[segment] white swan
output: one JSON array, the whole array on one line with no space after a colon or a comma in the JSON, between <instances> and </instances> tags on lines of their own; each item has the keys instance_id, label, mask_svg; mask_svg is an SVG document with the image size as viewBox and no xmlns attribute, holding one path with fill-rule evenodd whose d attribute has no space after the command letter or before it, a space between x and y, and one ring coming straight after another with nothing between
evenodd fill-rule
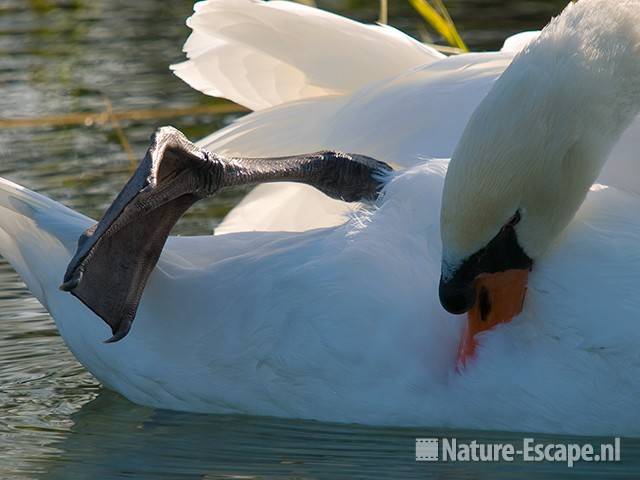
<instances>
[{"instance_id":1,"label":"white swan","mask_svg":"<svg viewBox=\"0 0 640 480\"><path fill-rule=\"evenodd\" d=\"M250 155L284 154L330 147L371 155L407 167L389 181L378 209L356 212L346 223L337 225L346 207L340 202L327 200L305 187L260 187L246 199L223 226L227 234L212 237L170 238L146 289L133 329L122 342L104 345L109 328L79 302L56 288L80 233L94 222L55 202L5 180L0 180L0 250L51 314L71 351L100 381L138 403L181 410L262 414L351 422L586 433L638 434L637 398L640 393L639 337L640 221L630 151L637 140L629 132L617 143L601 180L610 186L594 186L566 230L536 258L524 311L513 321L482 335L477 358L460 374L453 370L463 321L440 308L437 291L442 251L440 239L440 204L447 160L424 161L429 156L450 157L469 116L513 57L513 52L466 55L444 59L390 30L374 26L369 33L384 43L393 37L424 57L427 67L410 68L390 79L352 85L312 80L313 67L285 54L278 60L300 73L291 90L269 98L266 85L252 85L240 70L225 66L210 93L227 96L253 92L256 109L284 102L248 116L203 142L211 149ZM579 107L562 111L564 121L583 134L607 120L593 166L576 165L577 172L593 177L639 103L637 87L640 2L583 0L571 7L514 64L472 120L454 160L460 167L471 144L489 151L510 150L522 136L492 137L491 125L482 121L482 112L518 116L520 102L502 105L498 89L519 88L513 78L537 56L557 62L554 72L576 73L574 84L538 83L524 76L522 95L562 91L571 99L582 99ZM309 22L296 31L303 38L317 27L363 28L338 17L290 4L216 0L201 4L194 20L195 38L186 45L204 54L207 40L223 53L237 44L248 51L243 67L272 65L286 32L268 27L294 14ZM543 144L560 152L569 139L526 123L526 144L535 151ZM497 170L489 157L478 160L497 181L522 178L523 164ZM450 264L472 252L474 231L454 235ZM357 61L339 55L356 37L338 42L337 60L357 70ZM296 210L316 202L327 212L315 218ZM629 102L629 111L619 118L599 117L615 111L616 101ZM551 119L557 103L541 102L538 119ZM457 166L454 181L460 191L472 178ZM216 11L221 24L195 22L210 9ZM597 69L585 70L561 60L586 59ZM539 187L548 178L546 169L526 177ZM558 203L567 222L578 205ZM476 241L486 241L491 227L482 226ZM232 37L245 31L267 36L241 39ZM302 233L273 232L278 229L307 230ZM197 57L183 69L197 68ZM264 44L274 49L260 57ZM582 100L583 85L592 96ZM543 239L550 242L556 229Z\"/></svg>"}]
</instances>

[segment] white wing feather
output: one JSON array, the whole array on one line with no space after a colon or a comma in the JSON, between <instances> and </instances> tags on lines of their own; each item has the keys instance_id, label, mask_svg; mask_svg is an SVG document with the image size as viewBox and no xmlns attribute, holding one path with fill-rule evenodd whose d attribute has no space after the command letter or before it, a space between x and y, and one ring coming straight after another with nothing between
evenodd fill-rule
<instances>
[{"instance_id":1,"label":"white wing feather","mask_svg":"<svg viewBox=\"0 0 640 480\"><path fill-rule=\"evenodd\" d=\"M251 156L278 156L325 149L333 149L369 155L402 168L411 167L432 157L449 158L471 113L512 58L512 53L473 54L447 58L388 80L375 83L348 96L325 97L294 102L251 114L202 140L199 145L210 150L223 153ZM268 184L258 186L235 207L216 230L216 234L244 231L301 231L340 224L358 206L330 199L311 187L295 184Z\"/></svg>"},{"instance_id":2,"label":"white wing feather","mask_svg":"<svg viewBox=\"0 0 640 480\"><path fill-rule=\"evenodd\" d=\"M350 93L368 84L442 58L442 54L389 26L365 25L325 11L286 1L267 2L251 0L209 0L195 4L195 14L186 22L193 32L183 47L189 61L172 66L175 74L196 89L213 96L226 98L254 110L259 110L292 101L326 95Z\"/></svg>"}]
</instances>

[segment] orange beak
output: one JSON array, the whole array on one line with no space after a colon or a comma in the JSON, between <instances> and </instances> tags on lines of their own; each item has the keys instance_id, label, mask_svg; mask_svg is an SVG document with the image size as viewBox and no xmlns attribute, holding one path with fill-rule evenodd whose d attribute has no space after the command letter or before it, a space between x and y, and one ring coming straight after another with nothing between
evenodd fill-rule
<instances>
[{"instance_id":1,"label":"orange beak","mask_svg":"<svg viewBox=\"0 0 640 480\"><path fill-rule=\"evenodd\" d=\"M475 336L479 333L490 329L500 323L507 323L515 316L521 312L527 287L527 282L529 270L514 270L503 272L479 275L475 280L474 287L476 294L476 302L468 314L468 321L459 346L458 353L457 370L464 368L468 361L474 357L477 343Z\"/></svg>"}]
</instances>

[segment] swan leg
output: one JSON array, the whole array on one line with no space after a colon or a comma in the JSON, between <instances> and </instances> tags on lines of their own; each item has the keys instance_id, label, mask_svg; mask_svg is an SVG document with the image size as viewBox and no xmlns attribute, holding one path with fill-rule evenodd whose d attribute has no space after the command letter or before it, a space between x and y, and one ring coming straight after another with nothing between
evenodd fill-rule
<instances>
[{"instance_id":1,"label":"swan leg","mask_svg":"<svg viewBox=\"0 0 640 480\"><path fill-rule=\"evenodd\" d=\"M386 164L364 156L327 151L288 157L258 159L246 158L228 158L201 150L193 144L179 131L170 127L163 127L153 135L149 149L139 167L98 223L83 233L78 242L77 251L68 266L61 289L72 293L106 322L112 329L113 335L107 342L119 341L129 332L148 278L157 262L171 229L182 215L197 201L214 194L224 187L279 181L291 181L305 183L315 187L331 197L347 201L374 200L378 195L391 168Z\"/></svg>"}]
</instances>

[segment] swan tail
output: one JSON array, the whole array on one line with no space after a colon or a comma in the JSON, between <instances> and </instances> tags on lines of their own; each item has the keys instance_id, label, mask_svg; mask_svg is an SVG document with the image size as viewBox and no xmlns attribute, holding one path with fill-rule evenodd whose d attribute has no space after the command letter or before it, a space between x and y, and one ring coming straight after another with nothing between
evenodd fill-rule
<instances>
[{"instance_id":1,"label":"swan tail","mask_svg":"<svg viewBox=\"0 0 640 480\"><path fill-rule=\"evenodd\" d=\"M47 295L56 290L63 277L65 268L75 249L77 240L82 231L92 224L92 220L48 198L0 177L0 255L10 263L21 277L27 286L43 305L48 308Z\"/></svg>"},{"instance_id":2,"label":"swan tail","mask_svg":"<svg viewBox=\"0 0 640 480\"><path fill-rule=\"evenodd\" d=\"M366 85L443 58L442 54L391 27L378 25L365 25L322 10L287 1L225 0L209 0L195 4L195 14L186 23L193 30L183 48L188 60L171 67L175 74L194 88L208 95L226 98L254 110L260 110L287 102L326 95L347 94Z\"/></svg>"}]
</instances>

